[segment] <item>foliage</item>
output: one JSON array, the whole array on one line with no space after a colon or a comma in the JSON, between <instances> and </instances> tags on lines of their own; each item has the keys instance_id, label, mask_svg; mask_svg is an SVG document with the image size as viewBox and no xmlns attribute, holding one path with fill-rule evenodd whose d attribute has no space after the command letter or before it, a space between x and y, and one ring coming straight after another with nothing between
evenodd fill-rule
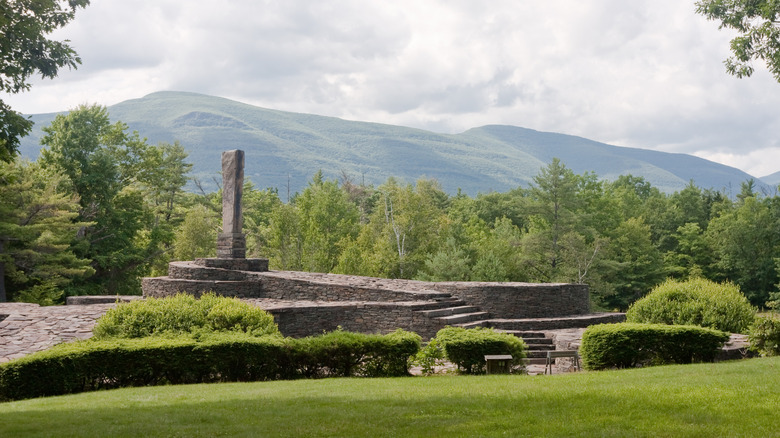
<instances>
[{"instance_id":1,"label":"foliage","mask_svg":"<svg viewBox=\"0 0 780 438\"><path fill-rule=\"evenodd\" d=\"M77 282L67 290L69 294L140 294L140 280L161 257L167 261L166 252L170 252L174 237L174 227L180 220L177 208L190 166L184 162L186 154L180 144L151 146L135 132L128 133L128 127L120 122L112 124L105 107L83 105L65 115L57 115L49 127L44 128L45 135L40 142L46 146L41 152L40 163L44 167L64 174L69 182L69 190L78 197L80 205L78 220L92 223L80 229L78 242L73 243L74 252L80 257L90 259L95 275L82 282Z\"/></svg>"},{"instance_id":2,"label":"foliage","mask_svg":"<svg viewBox=\"0 0 780 438\"><path fill-rule=\"evenodd\" d=\"M151 337L136 339L89 340L63 344L3 365L0 369L0 399L15 399L56 395L119 387L227 381L267 380L277 378L279 371L278 361L282 361L284 356L283 339L274 336L255 337L239 333L220 333L198 340L184 337L172 338Z\"/></svg>"},{"instance_id":3,"label":"foliage","mask_svg":"<svg viewBox=\"0 0 780 438\"><path fill-rule=\"evenodd\" d=\"M74 393L118 387L213 382L270 380L283 378L353 376L382 377L408 375L408 360L419 350L420 338L416 334L399 330L386 335L368 335L338 331L320 336L301 339L283 338L276 336L256 336L243 330L228 332L200 332L195 336L96 339L68 343L0 365L0 401ZM224 324L230 325L233 321L229 318Z\"/></svg>"},{"instance_id":4,"label":"foliage","mask_svg":"<svg viewBox=\"0 0 780 438\"><path fill-rule=\"evenodd\" d=\"M446 327L438 331L435 338L437 344L441 346L447 359L458 367L459 371L466 374L481 374L485 372L485 355L508 354L513 356L513 366L520 365L525 355L525 343L519 338L513 335L499 332L488 328L481 328L467 329L459 327Z\"/></svg>"},{"instance_id":5,"label":"foliage","mask_svg":"<svg viewBox=\"0 0 780 438\"><path fill-rule=\"evenodd\" d=\"M194 260L195 258L216 257L216 238L218 231L218 224L220 219L214 211L203 205L196 205L187 211L185 215L182 223L178 228L175 234L174 245L174 260Z\"/></svg>"},{"instance_id":6,"label":"foliage","mask_svg":"<svg viewBox=\"0 0 780 438\"><path fill-rule=\"evenodd\" d=\"M768 298L770 292L779 279L774 261L780 254L780 207L774 202L769 202L753 197L748 197L741 200L735 208L727 210L710 221L706 234L717 257L716 265L719 271L736 283L754 305L761 306Z\"/></svg>"},{"instance_id":7,"label":"foliage","mask_svg":"<svg viewBox=\"0 0 780 438\"><path fill-rule=\"evenodd\" d=\"M54 78L62 67L75 68L81 61L77 54L67 43L48 39L47 35L64 26L73 19L77 8L89 5L89 0L72 0L65 2L54 0L18 0L0 3L0 32L3 36L0 40L0 51L3 55L0 59L0 91L11 94L16 94L30 89L29 78L38 72L43 78ZM28 134L33 123L0 100L0 161L11 162L19 147L19 138Z\"/></svg>"},{"instance_id":8,"label":"foliage","mask_svg":"<svg viewBox=\"0 0 780 438\"><path fill-rule=\"evenodd\" d=\"M665 324L696 325L736 333L743 333L753 321L755 310L740 292L738 287L730 283L718 284L708 280L699 278L682 282L671 279L658 286L647 296L633 304L629 309L626 315L627 322Z\"/></svg>"},{"instance_id":9,"label":"foliage","mask_svg":"<svg viewBox=\"0 0 780 438\"><path fill-rule=\"evenodd\" d=\"M600 290L598 296L599 304L608 308L627 309L630 304L644 295L665 278L662 256L656 246L652 244L650 227L644 223L643 218L635 218L631 217L624 221L615 229L612 241L604 256L610 263L602 263L597 267L601 272L601 280L609 284L609 291Z\"/></svg>"},{"instance_id":10,"label":"foliage","mask_svg":"<svg viewBox=\"0 0 780 438\"><path fill-rule=\"evenodd\" d=\"M62 174L42 168L38 164L21 161L14 161L9 163L0 162L0 301L10 300L32 302L44 305L60 304L63 300L64 288L75 279L87 277L95 271L89 266L89 260L79 257L74 251L70 244L79 229L89 224L77 220L78 198L64 190L66 181Z\"/></svg>"},{"instance_id":11,"label":"foliage","mask_svg":"<svg viewBox=\"0 0 780 438\"><path fill-rule=\"evenodd\" d=\"M717 356L724 343L729 337L728 333L712 329L695 326L675 326L659 324L621 323L619 324L601 324L588 327L584 333L579 351L586 369L596 370L676 363L681 364L696 362L713 361Z\"/></svg>"},{"instance_id":12,"label":"foliage","mask_svg":"<svg viewBox=\"0 0 780 438\"><path fill-rule=\"evenodd\" d=\"M243 302L235 298L220 297L211 292L196 298L185 293L163 298L150 298L119 304L99 318L93 330L95 339L134 338L153 336L174 336L216 331L222 331L246 333L254 336L279 335L279 331L271 315L259 308Z\"/></svg>"},{"instance_id":13,"label":"foliage","mask_svg":"<svg viewBox=\"0 0 780 438\"><path fill-rule=\"evenodd\" d=\"M426 375L431 375L435 373L435 367L442 365L445 357L443 349L439 341L435 338L432 338L415 356L413 362L416 365L420 366L423 374Z\"/></svg>"},{"instance_id":14,"label":"foliage","mask_svg":"<svg viewBox=\"0 0 780 438\"><path fill-rule=\"evenodd\" d=\"M780 4L775 0L701 0L696 2L696 11L711 20L720 21L720 28L735 29L740 35L732 39L730 45L733 56L725 61L727 72L740 78L745 77L750 77L754 71L752 60L760 60L766 62L768 69L779 83L780 81Z\"/></svg>"},{"instance_id":15,"label":"foliage","mask_svg":"<svg viewBox=\"0 0 780 438\"><path fill-rule=\"evenodd\" d=\"M754 322L749 329L749 337L752 349L764 356L773 356L780 355L780 318L776 315L769 315L767 316L757 316Z\"/></svg>"},{"instance_id":16,"label":"foliage","mask_svg":"<svg viewBox=\"0 0 780 438\"><path fill-rule=\"evenodd\" d=\"M318 377L338 377L361 376L371 377L388 376L408 376L409 361L420 349L420 335L399 329L386 335L368 334L349 332L340 330L299 339L287 339L287 346L290 350L291 362L290 366L295 370L295 375L309 378Z\"/></svg>"}]
</instances>

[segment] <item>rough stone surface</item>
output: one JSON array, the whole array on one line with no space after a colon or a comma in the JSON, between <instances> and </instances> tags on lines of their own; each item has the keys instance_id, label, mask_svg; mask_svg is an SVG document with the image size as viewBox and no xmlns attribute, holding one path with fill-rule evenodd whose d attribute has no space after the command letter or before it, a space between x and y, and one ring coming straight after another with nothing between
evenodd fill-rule
<instances>
[{"instance_id":1,"label":"rough stone surface","mask_svg":"<svg viewBox=\"0 0 780 438\"><path fill-rule=\"evenodd\" d=\"M431 284L431 288L438 291L446 292L499 318L530 318L585 314L589 312L590 306L588 289L586 285L570 284L493 283L470 282L443 282Z\"/></svg>"},{"instance_id":2,"label":"rough stone surface","mask_svg":"<svg viewBox=\"0 0 780 438\"><path fill-rule=\"evenodd\" d=\"M0 303L0 315L7 315L0 323L0 364L39 351L49 348L59 343L88 338L92 336L91 332L97 318L116 305L115 303L65 306L54 306L42 307L35 304L17 303Z\"/></svg>"},{"instance_id":3,"label":"rough stone surface","mask_svg":"<svg viewBox=\"0 0 780 438\"><path fill-rule=\"evenodd\" d=\"M240 259L245 258L246 250L245 238L242 232L243 221L242 210L242 199L244 168L244 153L241 149L222 152L222 169L223 177L222 208L223 212L222 232L218 234L217 243L217 258Z\"/></svg>"},{"instance_id":4,"label":"rough stone surface","mask_svg":"<svg viewBox=\"0 0 780 438\"><path fill-rule=\"evenodd\" d=\"M195 259L194 264L209 268L218 268L227 270L240 271L261 272L268 271L268 259L261 259L257 258L249 259L231 259L209 258L202 258L198 259Z\"/></svg>"}]
</instances>

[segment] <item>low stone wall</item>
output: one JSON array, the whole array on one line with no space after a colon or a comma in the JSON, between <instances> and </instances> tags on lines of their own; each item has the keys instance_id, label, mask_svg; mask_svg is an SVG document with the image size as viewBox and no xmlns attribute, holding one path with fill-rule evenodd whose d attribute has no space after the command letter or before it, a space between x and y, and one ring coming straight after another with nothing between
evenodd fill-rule
<instances>
[{"instance_id":1,"label":"low stone wall","mask_svg":"<svg viewBox=\"0 0 780 438\"><path fill-rule=\"evenodd\" d=\"M263 297L260 282L242 281L202 280L172 278L166 277L142 278L142 283L143 295L146 297L160 298L174 295L181 292L187 293L198 297L204 293L209 292L213 292L222 296L242 298L258 298Z\"/></svg>"},{"instance_id":2,"label":"low stone wall","mask_svg":"<svg viewBox=\"0 0 780 438\"><path fill-rule=\"evenodd\" d=\"M392 281L386 281L365 277L325 274L316 274L280 271L258 274L257 280L261 285L261 297L288 300L337 301L389 302L416 301L449 297L447 293L427 290L423 287L411 287L404 282L398 280Z\"/></svg>"},{"instance_id":3,"label":"low stone wall","mask_svg":"<svg viewBox=\"0 0 780 438\"><path fill-rule=\"evenodd\" d=\"M340 302L338 303L322 303L302 304L286 307L271 307L265 308L274 318L283 335L293 337L301 337L317 335L324 332L336 330L340 327L347 331L385 334L400 328L417 333L426 340L434 336L445 324L438 320L427 317L417 311L425 308L418 303L398 302L393 303L381 302Z\"/></svg>"},{"instance_id":4,"label":"low stone wall","mask_svg":"<svg viewBox=\"0 0 780 438\"><path fill-rule=\"evenodd\" d=\"M587 314L590 308L588 287L586 285L570 284L493 283L471 282L442 282L429 285L431 289L447 293L491 314L493 318L503 318L507 319L553 317Z\"/></svg>"}]
</instances>

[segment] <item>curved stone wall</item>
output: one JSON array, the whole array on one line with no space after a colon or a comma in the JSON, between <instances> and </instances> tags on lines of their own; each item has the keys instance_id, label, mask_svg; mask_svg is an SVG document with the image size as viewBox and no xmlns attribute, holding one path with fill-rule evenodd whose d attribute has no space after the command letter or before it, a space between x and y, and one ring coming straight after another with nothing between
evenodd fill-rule
<instances>
[{"instance_id":1,"label":"curved stone wall","mask_svg":"<svg viewBox=\"0 0 780 438\"><path fill-rule=\"evenodd\" d=\"M508 319L553 317L585 314L590 312L589 292L587 285L573 284L494 283L471 282L443 282L430 284L430 288L441 292L445 292L491 314L493 318L504 318Z\"/></svg>"}]
</instances>

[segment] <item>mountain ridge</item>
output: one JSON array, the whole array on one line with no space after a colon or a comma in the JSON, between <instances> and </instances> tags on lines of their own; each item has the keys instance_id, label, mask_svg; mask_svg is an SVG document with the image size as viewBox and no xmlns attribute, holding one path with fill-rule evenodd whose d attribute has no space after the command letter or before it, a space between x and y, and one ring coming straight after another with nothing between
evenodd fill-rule
<instances>
[{"instance_id":1,"label":"mountain ridge","mask_svg":"<svg viewBox=\"0 0 780 438\"><path fill-rule=\"evenodd\" d=\"M762 181L738 169L689 155L610 145L571 135L539 131L510 125L487 125L470 129L458 134L441 134L421 129L372 122L352 121L332 117L262 108L224 98L186 92L164 91L121 102L107 108L112 121L122 121L151 143L180 141L190 155L189 160L194 164L192 174L213 190L220 167L222 150L243 149L246 153L245 175L258 187L290 188L291 194L302 189L316 171L321 170L327 178L337 178L343 172L371 184L380 184L392 175L410 183L421 177L436 178L448 193L454 193L459 189L468 194L493 191L505 191L518 186L527 186L538 171L556 157L577 174L593 171L602 179L614 179L623 174L640 175L664 192L679 191L692 180L701 187L737 193L741 183L753 177L761 188ZM22 139L20 150L23 155L34 160L38 154L42 127L49 124L57 113L31 115L35 124L31 135Z\"/></svg>"}]
</instances>

